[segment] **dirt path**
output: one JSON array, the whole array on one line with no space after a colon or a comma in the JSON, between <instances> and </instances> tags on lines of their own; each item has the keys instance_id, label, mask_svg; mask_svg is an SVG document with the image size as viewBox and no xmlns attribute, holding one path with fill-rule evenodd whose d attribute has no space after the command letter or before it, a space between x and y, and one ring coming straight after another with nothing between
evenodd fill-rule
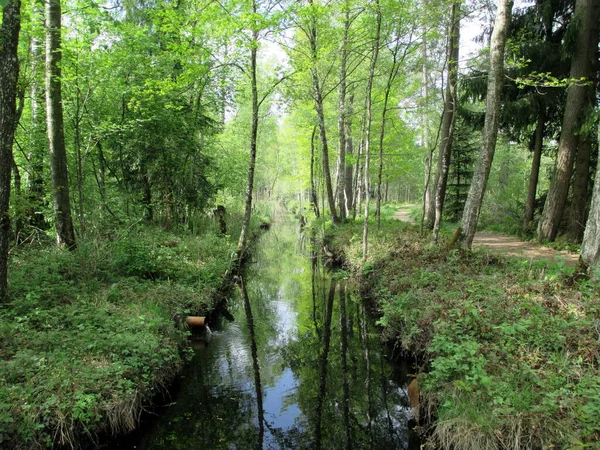
<instances>
[{"instance_id":1,"label":"dirt path","mask_svg":"<svg viewBox=\"0 0 600 450\"><path fill-rule=\"evenodd\" d=\"M560 251L534 243L521 241L517 237L484 231L476 233L473 243L473 248L486 248L493 252L503 253L509 255L528 259L556 261L563 260L567 266L576 266L578 263L579 255L568 251ZM414 219L410 216L410 209L406 208L400 208L393 217L398 220L410 223L415 223Z\"/></svg>"}]
</instances>

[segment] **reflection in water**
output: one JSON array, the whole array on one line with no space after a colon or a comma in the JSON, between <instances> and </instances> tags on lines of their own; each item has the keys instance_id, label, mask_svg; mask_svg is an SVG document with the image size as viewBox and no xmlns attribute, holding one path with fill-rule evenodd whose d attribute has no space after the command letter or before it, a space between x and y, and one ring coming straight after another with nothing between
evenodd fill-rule
<instances>
[{"instance_id":1,"label":"reflection in water","mask_svg":"<svg viewBox=\"0 0 600 450\"><path fill-rule=\"evenodd\" d=\"M322 426L322 416L323 404L327 391L327 373L329 352L331 336L331 323L334 298L337 284L333 278L330 283L330 287L326 309L326 315L324 327L323 345L323 349L320 360L320 385L317 398L317 406L316 413L317 419L315 429L316 449L321 450Z\"/></svg>"},{"instance_id":2,"label":"reflection in water","mask_svg":"<svg viewBox=\"0 0 600 450\"><path fill-rule=\"evenodd\" d=\"M419 446L406 425L410 416L406 391L406 368L387 359L375 328L369 320L354 288L324 272L315 254L306 254L296 243L293 225L275 227L263 237L253 264L240 286L241 298L232 299L228 306L235 320L231 322L224 321L213 328L211 341L195 348L195 357L183 375L167 407L159 409L157 418L147 421L144 432L120 443L117 448L156 449L281 449L367 449L415 449Z\"/></svg>"},{"instance_id":3,"label":"reflection in water","mask_svg":"<svg viewBox=\"0 0 600 450\"><path fill-rule=\"evenodd\" d=\"M254 371L255 387L258 416L258 422L259 434L257 444L257 449L263 449L264 433L264 419L263 398L258 358L258 354L255 336L254 321L250 302L245 283L242 277L240 284L246 317L250 338L250 344Z\"/></svg>"}]
</instances>

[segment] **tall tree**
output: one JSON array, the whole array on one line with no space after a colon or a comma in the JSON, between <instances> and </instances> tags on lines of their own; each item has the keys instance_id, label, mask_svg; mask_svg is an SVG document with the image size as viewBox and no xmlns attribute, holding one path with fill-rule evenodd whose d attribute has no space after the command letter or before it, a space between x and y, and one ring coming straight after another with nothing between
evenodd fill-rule
<instances>
[{"instance_id":1,"label":"tall tree","mask_svg":"<svg viewBox=\"0 0 600 450\"><path fill-rule=\"evenodd\" d=\"M402 61L399 60L399 53L402 36L398 31L395 37L395 41L389 49L392 55L392 61L384 90L384 96L381 115L381 123L379 136L378 149L377 191L376 206L376 219L377 229L380 229L381 209L381 203L383 195L382 189L383 167L384 140L385 136L387 117L389 110L390 95L394 81L398 73Z\"/></svg>"},{"instance_id":2,"label":"tall tree","mask_svg":"<svg viewBox=\"0 0 600 450\"><path fill-rule=\"evenodd\" d=\"M57 245L63 245L72 250L76 249L75 235L71 213L68 178L67 158L64 134L61 69L62 50L61 45L61 7L60 0L46 0L46 92L47 114L47 127L49 144L56 232L57 232Z\"/></svg>"},{"instance_id":3,"label":"tall tree","mask_svg":"<svg viewBox=\"0 0 600 450\"><path fill-rule=\"evenodd\" d=\"M578 133L586 96L586 82L592 78L593 60L596 54L598 42L598 20L600 12L600 4L593 0L576 0L575 17L572 24L575 28L576 42L571 62L570 80L571 84L567 92L567 97L561 131L556 166L542 215L538 227L538 240L543 241L548 240L552 241L556 238L565 207L579 138Z\"/></svg>"},{"instance_id":4,"label":"tall tree","mask_svg":"<svg viewBox=\"0 0 600 450\"><path fill-rule=\"evenodd\" d=\"M479 155L463 213L461 225L456 231L453 242L470 249L472 244L494 155L496 145L501 104L501 95L504 78L504 62L505 46L507 38L513 4L512 0L499 0L490 47L490 66L488 79L485 121L482 139L482 147Z\"/></svg>"},{"instance_id":5,"label":"tall tree","mask_svg":"<svg viewBox=\"0 0 600 450\"><path fill-rule=\"evenodd\" d=\"M344 6L344 21L343 25L344 29L340 55L340 80L338 90L338 108L339 112L338 121L339 148L338 157L338 181L337 185L338 199L339 217L341 221L345 220L347 215L346 186L346 120L347 114L346 97L347 81L346 83L347 71L348 46L350 23L350 9L347 3Z\"/></svg>"},{"instance_id":6,"label":"tall tree","mask_svg":"<svg viewBox=\"0 0 600 450\"><path fill-rule=\"evenodd\" d=\"M7 292L7 269L10 228L9 208L11 184L11 168L13 161L13 155L12 151L17 120L17 110L16 106L17 92L17 83L19 75L18 45L21 22L21 0L11 0L7 2L0 1L2 8L2 23L0 29L0 301L5 299Z\"/></svg>"},{"instance_id":7,"label":"tall tree","mask_svg":"<svg viewBox=\"0 0 600 450\"><path fill-rule=\"evenodd\" d=\"M244 217L237 248L238 261L241 263L245 249L252 210L252 201L256 160L258 131L259 119L258 115L259 111L259 105L257 81L257 54L259 42L259 25L256 21L257 13L257 2L252 0L252 12L254 19L252 25L250 49L250 68L251 102L252 113L250 137L250 151L248 169Z\"/></svg>"},{"instance_id":8,"label":"tall tree","mask_svg":"<svg viewBox=\"0 0 600 450\"><path fill-rule=\"evenodd\" d=\"M585 229L581 249L581 260L586 268L596 269L600 268L600 161L597 165L590 210ZM600 142L600 122L598 125L598 138Z\"/></svg>"},{"instance_id":9,"label":"tall tree","mask_svg":"<svg viewBox=\"0 0 600 450\"><path fill-rule=\"evenodd\" d=\"M365 201L363 223L362 248L363 253L362 258L365 262L368 255L368 224L370 196L369 164L370 154L370 145L372 113L372 100L371 96L374 76L378 58L381 36L381 29L382 19L381 8L379 0L375 0L376 28L372 47L372 51L369 71L366 88L365 101L366 105L365 110L365 125L364 148L364 181Z\"/></svg>"},{"instance_id":10,"label":"tall tree","mask_svg":"<svg viewBox=\"0 0 600 450\"><path fill-rule=\"evenodd\" d=\"M311 74L313 90L314 105L317 115L320 133L322 156L322 164L327 198L333 223L339 223L340 220L336 210L336 205L331 178L329 159L329 149L325 119L324 106L324 96L317 64L319 57L318 40L317 19L318 11L314 4L314 0L309 0L310 10L310 21L308 28L307 36L309 40L311 61Z\"/></svg>"},{"instance_id":11,"label":"tall tree","mask_svg":"<svg viewBox=\"0 0 600 450\"><path fill-rule=\"evenodd\" d=\"M431 205L432 211L428 214L429 222L433 227L433 239L437 241L440 227L444 201L446 193L447 183L451 157L452 136L454 131L454 124L456 115L457 101L458 66L460 35L460 2L454 2L452 5L447 65L448 65L448 80L446 88L446 96L443 109L441 135L439 149L437 170L434 185L434 198Z\"/></svg>"}]
</instances>

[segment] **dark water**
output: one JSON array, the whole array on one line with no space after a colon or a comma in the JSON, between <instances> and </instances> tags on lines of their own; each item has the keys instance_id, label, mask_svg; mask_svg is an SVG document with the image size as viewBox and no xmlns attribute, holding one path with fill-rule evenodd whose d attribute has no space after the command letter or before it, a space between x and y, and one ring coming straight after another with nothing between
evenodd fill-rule
<instances>
[{"instance_id":1,"label":"dark water","mask_svg":"<svg viewBox=\"0 0 600 450\"><path fill-rule=\"evenodd\" d=\"M294 225L277 225L263 237L236 298L230 300L229 308L235 319L231 323L224 321L216 326L209 341L194 344L194 357L178 383L169 405L158 409L156 418L147 420L142 432L119 443L118 448L157 449L419 449L418 442L406 425L411 415L406 394L406 366L390 361L380 343L378 330L366 315L355 289L348 281L335 279L312 258Z\"/></svg>"}]
</instances>

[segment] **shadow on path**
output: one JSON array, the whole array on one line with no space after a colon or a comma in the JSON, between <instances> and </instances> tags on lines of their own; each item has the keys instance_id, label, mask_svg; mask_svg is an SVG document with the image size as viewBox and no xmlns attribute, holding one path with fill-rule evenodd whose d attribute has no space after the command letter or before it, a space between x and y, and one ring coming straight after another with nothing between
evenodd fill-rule
<instances>
[{"instance_id":1,"label":"shadow on path","mask_svg":"<svg viewBox=\"0 0 600 450\"><path fill-rule=\"evenodd\" d=\"M482 231L475 234L473 244L473 248L486 248L493 252L500 253L532 260L546 260L554 262L564 261L565 265L574 267L578 264L579 254L566 251L560 251L544 246L535 243L522 241L516 237L492 232ZM392 217L403 222L415 223L415 221L410 215L410 205L404 208L400 208Z\"/></svg>"}]
</instances>

